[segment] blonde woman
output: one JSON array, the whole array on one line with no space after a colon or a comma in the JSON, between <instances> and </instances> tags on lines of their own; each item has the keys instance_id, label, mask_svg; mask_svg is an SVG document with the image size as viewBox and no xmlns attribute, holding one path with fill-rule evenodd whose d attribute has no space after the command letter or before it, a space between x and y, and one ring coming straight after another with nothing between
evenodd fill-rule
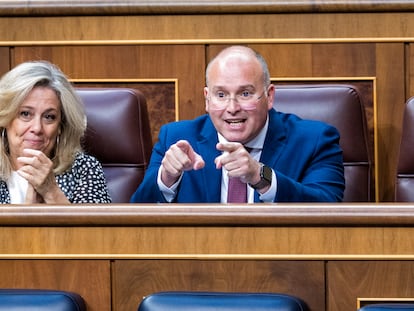
<instances>
[{"instance_id":1,"label":"blonde woman","mask_svg":"<svg viewBox=\"0 0 414 311\"><path fill-rule=\"evenodd\" d=\"M55 204L78 203L110 203L111 199L109 195L104 174L101 165L97 159L84 153L81 146L81 139L86 129L86 117L83 109L83 105L69 81L62 71L54 65L45 61L34 61L20 64L4 75L0 81L0 164L0 203L23 204L42 203Z\"/></svg>"}]
</instances>

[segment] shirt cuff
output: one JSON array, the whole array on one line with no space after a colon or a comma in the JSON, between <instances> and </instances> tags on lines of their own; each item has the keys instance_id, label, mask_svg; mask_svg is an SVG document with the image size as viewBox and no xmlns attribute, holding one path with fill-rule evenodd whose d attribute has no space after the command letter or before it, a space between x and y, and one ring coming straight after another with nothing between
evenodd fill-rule
<instances>
[{"instance_id":1,"label":"shirt cuff","mask_svg":"<svg viewBox=\"0 0 414 311\"><path fill-rule=\"evenodd\" d=\"M272 170L272 180L270 188L264 193L259 195L259 199L263 202L274 202L274 198L276 197L277 189L277 182L276 175L273 169Z\"/></svg>"},{"instance_id":2,"label":"shirt cuff","mask_svg":"<svg viewBox=\"0 0 414 311\"><path fill-rule=\"evenodd\" d=\"M176 196L178 186L181 181L182 177L182 173L181 175L177 182L175 183L170 187L168 187L162 182L161 177L161 171L162 167L161 165L158 171L157 182L159 189L165 198L167 202L172 202Z\"/></svg>"}]
</instances>

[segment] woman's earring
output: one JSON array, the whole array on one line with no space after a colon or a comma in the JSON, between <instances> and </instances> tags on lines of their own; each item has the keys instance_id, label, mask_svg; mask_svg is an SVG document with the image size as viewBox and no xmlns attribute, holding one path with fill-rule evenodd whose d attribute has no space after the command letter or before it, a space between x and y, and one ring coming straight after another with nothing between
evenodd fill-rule
<instances>
[{"instance_id":1,"label":"woman's earring","mask_svg":"<svg viewBox=\"0 0 414 311\"><path fill-rule=\"evenodd\" d=\"M7 153L8 151L8 146L7 137L7 133L5 128L3 128L1 134L2 142L3 146L6 151Z\"/></svg>"},{"instance_id":2,"label":"woman's earring","mask_svg":"<svg viewBox=\"0 0 414 311\"><path fill-rule=\"evenodd\" d=\"M55 155L57 155L59 147L60 139L60 135L58 135L56 139L56 142Z\"/></svg>"},{"instance_id":3,"label":"woman's earring","mask_svg":"<svg viewBox=\"0 0 414 311\"><path fill-rule=\"evenodd\" d=\"M55 159L57 157L58 153L60 139L60 135L59 134L56 138L56 142L54 152L53 158L51 159Z\"/></svg>"}]
</instances>

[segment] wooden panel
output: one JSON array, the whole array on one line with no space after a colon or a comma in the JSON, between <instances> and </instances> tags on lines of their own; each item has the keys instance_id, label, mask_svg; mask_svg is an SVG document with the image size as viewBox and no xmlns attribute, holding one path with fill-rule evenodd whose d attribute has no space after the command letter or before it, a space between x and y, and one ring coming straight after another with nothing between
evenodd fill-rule
<instances>
[{"instance_id":1,"label":"wooden panel","mask_svg":"<svg viewBox=\"0 0 414 311\"><path fill-rule=\"evenodd\" d=\"M380 254L397 255L392 250L390 243L394 241L393 231L377 228L308 228L292 227L272 228L268 227L256 228L243 227L239 228L213 227L165 227L67 227L63 228L43 227L38 228L8 227L0 228L0 232L5 243L0 246L0 254L77 254L81 253L98 254L114 254L126 256L136 254L147 256L150 254L182 256L196 254L202 254L206 255L217 254L233 256L237 254L278 255L286 254L292 256L311 255L320 256L345 254L350 255L376 255ZM409 236L414 235L414 228L405 228L398 243L408 247L398 247L401 255L414 254L414 246Z\"/></svg>"},{"instance_id":2,"label":"wooden panel","mask_svg":"<svg viewBox=\"0 0 414 311\"><path fill-rule=\"evenodd\" d=\"M412 12L395 12L349 14L345 13L334 13L328 14L319 12L311 14L286 13L276 14L228 14L160 15L100 16L74 16L54 17L50 16L34 17L24 17L24 24L21 17L0 17L0 41L42 41L91 40L178 40L220 40L224 41L234 39L289 39L302 40L308 38L331 38L338 39L363 38L367 40L374 38L382 39L387 38L406 38L410 39L414 37L414 21Z\"/></svg>"},{"instance_id":3,"label":"wooden panel","mask_svg":"<svg viewBox=\"0 0 414 311\"><path fill-rule=\"evenodd\" d=\"M203 45L169 45L153 46L141 45L126 46L55 46L33 47L15 47L14 60L16 64L30 59L45 59L57 64L72 79L162 79L178 79L178 90L179 98L178 113L180 119L188 119L205 112L203 94L205 62Z\"/></svg>"},{"instance_id":4,"label":"wooden panel","mask_svg":"<svg viewBox=\"0 0 414 311\"><path fill-rule=\"evenodd\" d=\"M10 69L10 66L9 47L0 47L0 77Z\"/></svg>"},{"instance_id":5,"label":"wooden panel","mask_svg":"<svg viewBox=\"0 0 414 311\"><path fill-rule=\"evenodd\" d=\"M76 1L65 1L53 0L46 3L40 1L30 2L23 4L17 0L11 0L7 1L3 0L0 4L0 8L4 13L2 14L24 16L29 15L71 15L75 14L84 15L99 15L104 13L109 15L156 14L172 14L183 13L187 14L212 13L230 13L239 12L246 13L269 12L303 12L307 13L324 12L355 12L410 11L414 10L414 4L411 0L401 1L380 1L376 0L366 1L351 0L343 1L339 0L332 2L316 2L309 0L297 2L293 4L289 1L260 1L259 3L253 0L230 0L225 2L217 0L207 2L202 0L180 1L171 0L163 1L163 5L153 5L151 1L139 0L132 0L128 1L122 0L115 1L107 0L102 0L98 2L94 0L85 0L80 3Z\"/></svg>"},{"instance_id":6,"label":"wooden panel","mask_svg":"<svg viewBox=\"0 0 414 311\"><path fill-rule=\"evenodd\" d=\"M409 203L390 203L386 204L350 203L339 204L315 203L305 203L249 204L231 205L216 203L218 204L104 204L68 205L4 205L0 210L0 227L26 227L30 226L47 227L53 226L58 227L127 227L131 226L158 227L170 226L177 227L208 227L212 226L225 227L301 227L316 228L320 227L357 228L371 227L386 228L411 227L414 223L414 205Z\"/></svg>"},{"instance_id":7,"label":"wooden panel","mask_svg":"<svg viewBox=\"0 0 414 311\"><path fill-rule=\"evenodd\" d=\"M414 44L412 43L411 43L407 45L406 53L407 53L406 65L407 67L407 92L406 97L407 99L413 96L414 96Z\"/></svg>"},{"instance_id":8,"label":"wooden panel","mask_svg":"<svg viewBox=\"0 0 414 311\"><path fill-rule=\"evenodd\" d=\"M107 311L111 310L110 273L109 260L83 260L0 260L0 288L30 288L51 289L73 291L80 294L84 299L87 304L88 311Z\"/></svg>"},{"instance_id":9,"label":"wooden panel","mask_svg":"<svg viewBox=\"0 0 414 311\"><path fill-rule=\"evenodd\" d=\"M357 304L357 298L410 298L414 297L414 261L389 261L385 262L381 261L345 261L331 261L327 263L327 311L355 311Z\"/></svg>"},{"instance_id":10,"label":"wooden panel","mask_svg":"<svg viewBox=\"0 0 414 311\"><path fill-rule=\"evenodd\" d=\"M311 306L311 311L356 311L357 298L393 298L414 296L414 234L413 229L414 207L408 204L394 205L367 204L361 205L334 204L254 206L199 205L195 206L157 205L136 206L127 205L44 206L3 206L0 212L0 287L50 288L76 291L84 297L90 310L118 311L135 310L143 295L164 290L199 290L281 292L300 296Z\"/></svg>"},{"instance_id":11,"label":"wooden panel","mask_svg":"<svg viewBox=\"0 0 414 311\"><path fill-rule=\"evenodd\" d=\"M266 60L272 77L280 77L284 78L291 77L358 77L375 76L375 49L376 45L373 43L336 43L326 44L322 43L318 44L314 43L293 44L278 44L269 42L268 44L246 44L261 53ZM215 55L222 49L229 45L210 45L208 48L208 57L210 58Z\"/></svg>"},{"instance_id":12,"label":"wooden panel","mask_svg":"<svg viewBox=\"0 0 414 311\"><path fill-rule=\"evenodd\" d=\"M396 169L402 123L402 118L405 100L405 68L404 45L398 43L394 44L376 44L376 62L377 92L378 150L378 172L380 201L394 201L394 187L396 175Z\"/></svg>"},{"instance_id":13,"label":"wooden panel","mask_svg":"<svg viewBox=\"0 0 414 311\"><path fill-rule=\"evenodd\" d=\"M113 264L114 294L114 311L129 310L135 310L138 302L146 295L159 291L180 290L211 291L278 292L296 295L304 299L312 311L320 311L325 309L325 292L324 261L318 261L247 261L241 260L237 261L173 260L152 261L148 260L116 260Z\"/></svg>"},{"instance_id":14,"label":"wooden panel","mask_svg":"<svg viewBox=\"0 0 414 311\"><path fill-rule=\"evenodd\" d=\"M0 240L0 257L5 258L38 256L40 258L48 258L61 255L73 258L110 258L114 256L120 258L188 258L196 255L200 258L240 258L247 257L262 258L319 259L340 258L413 258L414 246L413 209L409 207L370 206L365 208L344 205L295 207L291 205L279 205L271 207L226 207L220 204L214 207L200 205L193 207L185 206L177 207L168 205L163 208L152 205L128 206L115 205L90 207L86 206L76 207L57 206L21 209L3 207L1 214ZM53 222L54 226L44 224Z\"/></svg>"}]
</instances>

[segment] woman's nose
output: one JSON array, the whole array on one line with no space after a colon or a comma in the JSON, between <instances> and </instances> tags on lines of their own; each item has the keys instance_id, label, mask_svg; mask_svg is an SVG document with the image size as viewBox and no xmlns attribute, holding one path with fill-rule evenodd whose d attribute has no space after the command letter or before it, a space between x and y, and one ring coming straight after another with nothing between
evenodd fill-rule
<instances>
[{"instance_id":1,"label":"woman's nose","mask_svg":"<svg viewBox=\"0 0 414 311\"><path fill-rule=\"evenodd\" d=\"M36 132L36 133L41 131L42 130L42 126L41 117L34 117L31 121L31 131Z\"/></svg>"}]
</instances>

